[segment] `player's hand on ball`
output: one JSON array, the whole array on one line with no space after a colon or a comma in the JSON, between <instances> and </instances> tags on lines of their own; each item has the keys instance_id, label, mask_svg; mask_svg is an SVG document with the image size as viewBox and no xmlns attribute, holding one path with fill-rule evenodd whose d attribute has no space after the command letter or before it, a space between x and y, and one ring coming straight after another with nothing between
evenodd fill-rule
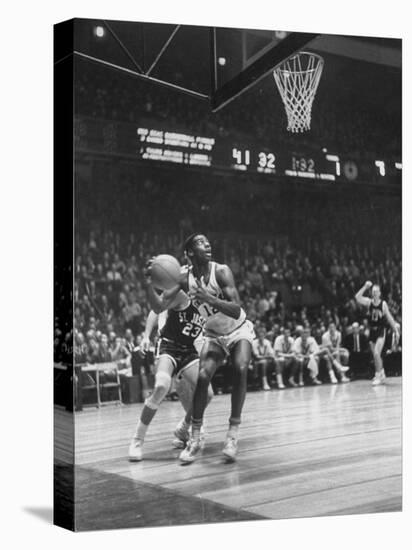
<instances>
[{"instance_id":1,"label":"player's hand on ball","mask_svg":"<svg viewBox=\"0 0 412 550\"><path fill-rule=\"evenodd\" d=\"M151 284L151 270L152 264L155 258L156 257L151 257L146 263L144 270L144 276L146 280L147 284Z\"/></svg>"}]
</instances>

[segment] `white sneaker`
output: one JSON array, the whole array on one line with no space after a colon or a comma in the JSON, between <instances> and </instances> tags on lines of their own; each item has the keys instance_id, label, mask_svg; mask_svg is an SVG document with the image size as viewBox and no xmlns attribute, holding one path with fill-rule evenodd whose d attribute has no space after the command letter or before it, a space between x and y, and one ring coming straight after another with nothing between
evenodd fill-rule
<instances>
[{"instance_id":1,"label":"white sneaker","mask_svg":"<svg viewBox=\"0 0 412 550\"><path fill-rule=\"evenodd\" d=\"M183 419L177 425L174 434L175 437L172 442L173 447L179 449L184 449L186 445L190 438L189 428Z\"/></svg>"},{"instance_id":2,"label":"white sneaker","mask_svg":"<svg viewBox=\"0 0 412 550\"><path fill-rule=\"evenodd\" d=\"M141 440L137 438L133 438L130 444L128 453L129 459L129 461L134 462L141 461L143 457L143 453L142 450L143 444L142 440Z\"/></svg>"},{"instance_id":3,"label":"white sneaker","mask_svg":"<svg viewBox=\"0 0 412 550\"><path fill-rule=\"evenodd\" d=\"M385 379L380 375L375 375L375 376L372 381L372 386L381 385L385 383Z\"/></svg>"},{"instance_id":4,"label":"white sneaker","mask_svg":"<svg viewBox=\"0 0 412 550\"><path fill-rule=\"evenodd\" d=\"M350 382L350 378L346 377L343 373L342 375L341 379L341 383L346 383Z\"/></svg>"},{"instance_id":5,"label":"white sneaker","mask_svg":"<svg viewBox=\"0 0 412 550\"><path fill-rule=\"evenodd\" d=\"M330 382L333 384L337 384L337 382L338 382L336 377L334 373L332 372L330 372Z\"/></svg>"},{"instance_id":6,"label":"white sneaker","mask_svg":"<svg viewBox=\"0 0 412 550\"><path fill-rule=\"evenodd\" d=\"M279 383L278 384L278 389L280 390L285 389L285 385L281 382Z\"/></svg>"},{"instance_id":7,"label":"white sneaker","mask_svg":"<svg viewBox=\"0 0 412 550\"><path fill-rule=\"evenodd\" d=\"M263 384L263 390L266 391L270 391L271 389L268 383L267 382Z\"/></svg>"},{"instance_id":8,"label":"white sneaker","mask_svg":"<svg viewBox=\"0 0 412 550\"><path fill-rule=\"evenodd\" d=\"M235 461L236 459L238 444L238 442L236 438L228 436L226 439L223 449L223 453L226 458L231 461Z\"/></svg>"},{"instance_id":9,"label":"white sneaker","mask_svg":"<svg viewBox=\"0 0 412 550\"><path fill-rule=\"evenodd\" d=\"M179 460L184 464L190 464L201 454L202 446L200 439L190 439L187 444L186 448L180 453Z\"/></svg>"}]
</instances>

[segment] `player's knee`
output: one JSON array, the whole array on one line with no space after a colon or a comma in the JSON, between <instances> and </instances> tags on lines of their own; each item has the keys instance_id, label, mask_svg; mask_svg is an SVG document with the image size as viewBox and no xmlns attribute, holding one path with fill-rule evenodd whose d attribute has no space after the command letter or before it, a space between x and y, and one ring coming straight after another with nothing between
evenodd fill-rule
<instances>
[{"instance_id":1,"label":"player's knee","mask_svg":"<svg viewBox=\"0 0 412 550\"><path fill-rule=\"evenodd\" d=\"M208 387L210 382L211 377L207 369L205 368L201 368L199 372L198 381L198 385L200 385L202 387Z\"/></svg>"},{"instance_id":2,"label":"player's knee","mask_svg":"<svg viewBox=\"0 0 412 550\"><path fill-rule=\"evenodd\" d=\"M248 369L249 365L249 361L242 358L243 359L238 359L233 365L236 372L242 376L246 376L247 374Z\"/></svg>"},{"instance_id":3,"label":"player's knee","mask_svg":"<svg viewBox=\"0 0 412 550\"><path fill-rule=\"evenodd\" d=\"M156 373L154 388L151 397L151 401L155 404L160 404L161 402L166 396L169 390L171 383L171 378L169 374L162 372Z\"/></svg>"}]
</instances>

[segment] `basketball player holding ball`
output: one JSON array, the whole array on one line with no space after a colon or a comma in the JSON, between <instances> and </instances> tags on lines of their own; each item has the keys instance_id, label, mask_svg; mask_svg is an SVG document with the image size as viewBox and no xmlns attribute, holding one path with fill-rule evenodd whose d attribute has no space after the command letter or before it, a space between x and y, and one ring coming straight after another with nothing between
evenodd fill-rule
<instances>
[{"instance_id":1,"label":"basketball player holding ball","mask_svg":"<svg viewBox=\"0 0 412 550\"><path fill-rule=\"evenodd\" d=\"M208 238L202 234L193 234L185 242L185 253L190 263L184 287L202 316L206 319L204 330L204 342L200 354L200 370L193 403L192 432L191 438L180 456L181 463L190 464L200 455L201 447L200 433L207 401L207 394L210 381L219 367L229 355L234 369L229 425L222 453L229 462L236 459L238 443L238 434L242 410L246 394L247 372L251 357L253 340L255 335L252 323L246 319L246 314L240 305L240 300L231 269L226 265L212 261L212 250Z\"/></svg>"},{"instance_id":2,"label":"basketball player holding ball","mask_svg":"<svg viewBox=\"0 0 412 550\"><path fill-rule=\"evenodd\" d=\"M396 341L399 341L399 330L390 312L386 301L382 300L380 286L369 281L367 281L355 296L357 302L361 305L367 307L367 316L370 326L370 334L369 338L371 351L373 355L375 370L375 375L372 384L377 385L383 384L385 380L385 375L383 367L382 352L385 341L387 324L389 323L395 335ZM371 298L365 297L364 293L371 288Z\"/></svg>"},{"instance_id":3,"label":"basketball player holding ball","mask_svg":"<svg viewBox=\"0 0 412 550\"><path fill-rule=\"evenodd\" d=\"M181 273L180 265L174 257L162 255L151 260L146 268L147 291L152 310L148 315L143 343L143 350L150 342L150 337L156 324L159 326L160 338L159 348L156 360L156 372L153 392L145 401L136 430L129 447L129 460L135 462L143 460L143 445L147 430L160 405L168 393L174 375L176 375L176 390L187 416L180 421L174 433L175 439L173 443L175 447L184 447L189 438L189 430L192 411L193 395L196 387L199 371L199 356L194 342L201 336L205 321L186 293L181 290L179 284ZM213 392L210 386L207 390L207 403L212 399ZM155 288L164 291L159 295Z\"/></svg>"}]
</instances>

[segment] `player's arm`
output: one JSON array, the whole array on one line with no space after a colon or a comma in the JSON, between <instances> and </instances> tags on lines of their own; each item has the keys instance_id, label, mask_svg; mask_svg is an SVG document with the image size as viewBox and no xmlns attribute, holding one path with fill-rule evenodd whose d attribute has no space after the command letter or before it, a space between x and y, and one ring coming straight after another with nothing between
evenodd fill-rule
<instances>
[{"instance_id":1,"label":"player's arm","mask_svg":"<svg viewBox=\"0 0 412 550\"><path fill-rule=\"evenodd\" d=\"M303 360L304 356L300 350L298 344L297 339L296 339L293 346L293 351L295 359L299 361Z\"/></svg>"},{"instance_id":2,"label":"player's arm","mask_svg":"<svg viewBox=\"0 0 412 550\"><path fill-rule=\"evenodd\" d=\"M383 313L385 317L390 325L392 329L395 334L397 340L399 340L399 331L395 321L391 313L390 312L387 304L384 300L382 306Z\"/></svg>"},{"instance_id":3,"label":"player's arm","mask_svg":"<svg viewBox=\"0 0 412 550\"><path fill-rule=\"evenodd\" d=\"M235 284L232 272L227 265L221 265L217 271L216 269L216 278L219 285L225 298L224 300L216 297L209 293L207 290L203 280L197 282L198 286L194 294L195 297L202 302L207 304L224 314L235 319L239 319L241 312L240 299Z\"/></svg>"},{"instance_id":4,"label":"player's arm","mask_svg":"<svg viewBox=\"0 0 412 550\"><path fill-rule=\"evenodd\" d=\"M153 332L158 323L158 314L151 310L148 315L146 320L145 329L143 336L141 347L143 352L148 352L150 345L150 339Z\"/></svg>"},{"instance_id":5,"label":"player's arm","mask_svg":"<svg viewBox=\"0 0 412 550\"><path fill-rule=\"evenodd\" d=\"M371 302L370 298L365 297L364 295L365 291L372 287L372 283L371 281L367 281L360 290L356 293L355 298L358 304L368 307L369 306Z\"/></svg>"},{"instance_id":6,"label":"player's arm","mask_svg":"<svg viewBox=\"0 0 412 550\"><path fill-rule=\"evenodd\" d=\"M314 338L313 338L310 344L309 350L308 357L312 357L310 356L316 357L320 355L323 351L319 346Z\"/></svg>"},{"instance_id":7,"label":"player's arm","mask_svg":"<svg viewBox=\"0 0 412 550\"><path fill-rule=\"evenodd\" d=\"M252 354L255 359L258 359L259 357L259 351L258 347L256 343L256 341L255 339L252 343Z\"/></svg>"}]
</instances>

